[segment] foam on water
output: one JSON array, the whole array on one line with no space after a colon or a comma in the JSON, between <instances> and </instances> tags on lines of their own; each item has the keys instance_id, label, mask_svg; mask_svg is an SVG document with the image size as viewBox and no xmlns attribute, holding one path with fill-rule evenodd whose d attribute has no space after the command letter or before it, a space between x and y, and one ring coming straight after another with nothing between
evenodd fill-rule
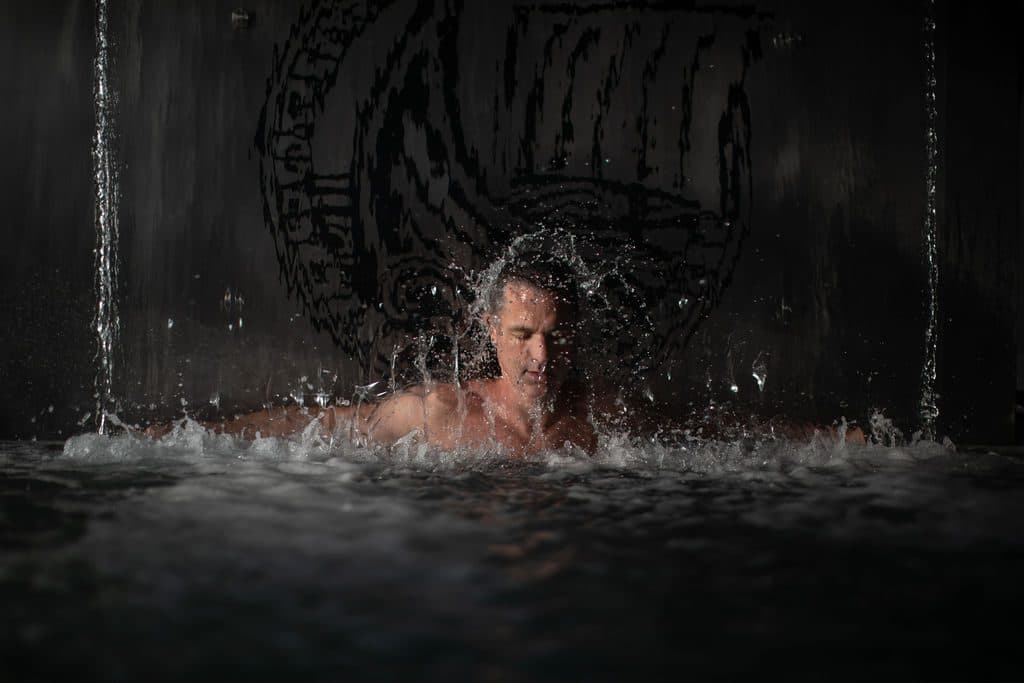
<instances>
[{"instance_id":1,"label":"foam on water","mask_svg":"<svg viewBox=\"0 0 1024 683\"><path fill-rule=\"evenodd\" d=\"M777 472L791 474L803 468L851 469L925 461L941 456L949 458L957 456L954 446L927 441L898 445L893 443L859 444L845 442L845 429L816 431L807 441L767 436L728 440L700 439L683 434L637 437L621 432L600 432L597 451L591 455L573 447L522 457L511 457L502 447L447 450L420 442L414 432L390 447L352 442L342 435L324 436L315 421L305 431L290 438L264 437L248 440L208 431L192 419L179 421L168 434L156 440L129 432L111 436L90 433L72 437L64 445L61 458L90 463L124 463L173 458L186 462L239 460L260 462L307 463L330 466L348 463L367 463L432 471L486 471L498 468L524 468L533 470L582 472L605 468L649 474L660 472L711 474L754 472Z\"/></svg>"}]
</instances>

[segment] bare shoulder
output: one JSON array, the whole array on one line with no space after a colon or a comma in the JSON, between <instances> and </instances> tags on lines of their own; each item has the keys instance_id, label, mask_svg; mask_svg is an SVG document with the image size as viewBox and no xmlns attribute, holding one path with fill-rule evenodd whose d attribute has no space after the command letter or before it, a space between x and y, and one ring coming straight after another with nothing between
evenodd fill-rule
<instances>
[{"instance_id":1,"label":"bare shoulder","mask_svg":"<svg viewBox=\"0 0 1024 683\"><path fill-rule=\"evenodd\" d=\"M457 406L459 398L458 394L458 390L455 385L446 383L437 383L428 385L419 385L415 388L419 395L423 397L425 407L429 410L442 410L451 409Z\"/></svg>"},{"instance_id":2,"label":"bare shoulder","mask_svg":"<svg viewBox=\"0 0 1024 683\"><path fill-rule=\"evenodd\" d=\"M336 413L341 417L352 420L352 424L358 432L375 441L390 443L415 430L422 429L426 426L426 417L427 393L419 387L411 387L395 393L381 400L350 407L336 409Z\"/></svg>"},{"instance_id":3,"label":"bare shoulder","mask_svg":"<svg viewBox=\"0 0 1024 683\"><path fill-rule=\"evenodd\" d=\"M473 416L479 413L480 401L468 387L442 383L432 385L417 387L417 393L422 396L422 423L431 441L442 446L453 446L460 439L467 422L474 423Z\"/></svg>"},{"instance_id":4,"label":"bare shoulder","mask_svg":"<svg viewBox=\"0 0 1024 683\"><path fill-rule=\"evenodd\" d=\"M445 421L463 420L467 417L481 412L492 399L492 388L493 380L471 380L459 386L451 384L438 384L422 389L425 410L431 422L438 424Z\"/></svg>"},{"instance_id":5,"label":"bare shoulder","mask_svg":"<svg viewBox=\"0 0 1024 683\"><path fill-rule=\"evenodd\" d=\"M486 402L492 400L496 380L492 379L476 379L466 382L464 389L464 398L468 399L475 402Z\"/></svg>"},{"instance_id":6,"label":"bare shoulder","mask_svg":"<svg viewBox=\"0 0 1024 683\"><path fill-rule=\"evenodd\" d=\"M419 384L400 391L384 400L385 413L394 413L408 416L408 421L435 424L454 414L459 405L459 389L455 385L439 383L435 384Z\"/></svg>"}]
</instances>

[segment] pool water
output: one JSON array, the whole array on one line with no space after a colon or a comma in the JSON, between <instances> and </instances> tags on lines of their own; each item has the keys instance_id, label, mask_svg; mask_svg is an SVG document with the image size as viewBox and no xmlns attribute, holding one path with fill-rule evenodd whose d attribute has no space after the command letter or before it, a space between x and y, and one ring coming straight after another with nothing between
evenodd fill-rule
<instances>
[{"instance_id":1,"label":"pool water","mask_svg":"<svg viewBox=\"0 0 1024 683\"><path fill-rule=\"evenodd\" d=\"M78 436L63 444L0 443L0 594L4 680L174 680L225 676L248 679L548 681L713 679L779 672L800 680L918 677L931 673L1011 676L1017 663L1024 603L1024 463L1003 455L955 452L932 442L900 447L848 445L821 436L811 441L641 442L607 436L596 456L556 452L513 462L499 453L439 453L407 445L387 452L312 439L237 441L187 426L157 443L128 436Z\"/></svg>"}]
</instances>

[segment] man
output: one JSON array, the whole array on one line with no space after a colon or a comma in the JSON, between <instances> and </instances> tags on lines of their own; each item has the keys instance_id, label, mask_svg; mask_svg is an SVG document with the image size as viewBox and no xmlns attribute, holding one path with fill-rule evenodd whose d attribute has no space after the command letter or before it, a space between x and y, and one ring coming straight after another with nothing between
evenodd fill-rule
<instances>
[{"instance_id":1,"label":"man","mask_svg":"<svg viewBox=\"0 0 1024 683\"><path fill-rule=\"evenodd\" d=\"M410 435L441 448L471 447L476 448L501 447L518 456L550 449L577 448L593 453L597 442L592 416L615 413L614 395L584 379L578 369L575 331L581 316L574 274L564 262L547 254L533 252L516 255L503 266L488 293L483 321L497 357L500 373L497 377L472 380L461 386L443 383L423 384L396 393L380 401L357 405L308 409L297 406L259 411L221 423L206 423L209 429L251 437L282 436L299 432L317 420L325 434L343 433L377 443L390 444ZM813 425L780 424L782 434L801 440L814 435ZM651 405L645 411L632 411L633 428L642 415L658 423ZM864 442L864 433L855 427L846 434L849 441ZM146 430L153 437L169 431L166 425Z\"/></svg>"},{"instance_id":2,"label":"man","mask_svg":"<svg viewBox=\"0 0 1024 683\"><path fill-rule=\"evenodd\" d=\"M445 448L498 446L520 455L548 449L575 447L592 453L596 446L596 434L589 418L589 404L607 402L584 385L576 366L575 328L579 318L579 303L574 276L566 264L545 254L534 252L514 256L500 271L488 295L483 322L497 356L500 376L469 381L461 386L440 383L415 386L371 404L306 410L298 407L260 411L220 424L207 424L211 429L246 436L281 436L302 430L313 420L319 420L326 433L342 430L377 443L390 444L413 433L428 443ZM151 436L166 430L150 430Z\"/></svg>"}]
</instances>

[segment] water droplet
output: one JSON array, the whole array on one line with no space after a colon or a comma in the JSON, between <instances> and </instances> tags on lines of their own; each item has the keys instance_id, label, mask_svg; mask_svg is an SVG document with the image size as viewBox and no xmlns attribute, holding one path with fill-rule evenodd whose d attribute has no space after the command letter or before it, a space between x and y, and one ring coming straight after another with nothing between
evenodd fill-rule
<instances>
[{"instance_id":1,"label":"water droplet","mask_svg":"<svg viewBox=\"0 0 1024 683\"><path fill-rule=\"evenodd\" d=\"M752 365L752 375L756 382L760 391L763 392L767 376L767 364L764 352L760 352Z\"/></svg>"},{"instance_id":2,"label":"water droplet","mask_svg":"<svg viewBox=\"0 0 1024 683\"><path fill-rule=\"evenodd\" d=\"M432 295L436 296L437 292L437 287L436 285L432 285L430 289L430 291Z\"/></svg>"}]
</instances>

